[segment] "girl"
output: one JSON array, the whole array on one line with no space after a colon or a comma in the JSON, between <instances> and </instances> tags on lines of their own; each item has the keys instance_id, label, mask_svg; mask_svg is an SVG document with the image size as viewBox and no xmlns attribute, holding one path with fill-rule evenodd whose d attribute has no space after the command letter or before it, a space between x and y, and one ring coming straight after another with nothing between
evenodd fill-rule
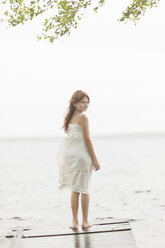
<instances>
[{"instance_id":1,"label":"girl","mask_svg":"<svg viewBox=\"0 0 165 248\"><path fill-rule=\"evenodd\" d=\"M88 222L89 193L88 189L91 176L92 172L92 168L99 171L100 166L95 154L93 146L90 137L89 133L89 129L88 118L83 112L87 110L90 100L88 95L84 91L78 90L74 92L69 102L70 103L64 120L64 126L63 124L64 132L68 134L61 142L58 148L57 155L57 163L59 167L59 190L66 187L71 190L71 204L73 219L73 221L69 228L76 229L78 226L78 214L79 196L81 192L81 198L82 214L83 218L82 223L82 228L87 228L93 225Z\"/></svg>"}]
</instances>

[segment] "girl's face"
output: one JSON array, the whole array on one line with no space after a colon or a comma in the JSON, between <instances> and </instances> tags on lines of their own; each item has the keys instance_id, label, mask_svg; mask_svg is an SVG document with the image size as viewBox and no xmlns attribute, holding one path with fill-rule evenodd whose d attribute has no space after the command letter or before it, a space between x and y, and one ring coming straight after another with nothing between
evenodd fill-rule
<instances>
[{"instance_id":1,"label":"girl's face","mask_svg":"<svg viewBox=\"0 0 165 248\"><path fill-rule=\"evenodd\" d=\"M74 104L77 110L79 110L81 112L86 111L88 107L89 102L88 104L88 99L85 95L80 101L75 104Z\"/></svg>"}]
</instances>

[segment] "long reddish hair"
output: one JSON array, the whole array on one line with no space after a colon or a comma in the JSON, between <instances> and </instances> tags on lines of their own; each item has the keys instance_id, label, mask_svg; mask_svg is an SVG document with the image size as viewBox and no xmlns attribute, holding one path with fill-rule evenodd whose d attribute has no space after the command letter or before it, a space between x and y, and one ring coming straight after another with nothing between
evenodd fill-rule
<instances>
[{"instance_id":1,"label":"long reddish hair","mask_svg":"<svg viewBox=\"0 0 165 248\"><path fill-rule=\"evenodd\" d=\"M90 100L89 96L86 94L87 93L81 90L76 90L78 91L75 91L69 101L69 108L68 106L67 111L64 118L64 123L62 127L63 129L64 127L64 131L65 133L67 132L68 124L72 116L75 111L76 108L75 108L73 104L76 104L78 102L85 96L88 98L88 102L90 102Z\"/></svg>"}]
</instances>

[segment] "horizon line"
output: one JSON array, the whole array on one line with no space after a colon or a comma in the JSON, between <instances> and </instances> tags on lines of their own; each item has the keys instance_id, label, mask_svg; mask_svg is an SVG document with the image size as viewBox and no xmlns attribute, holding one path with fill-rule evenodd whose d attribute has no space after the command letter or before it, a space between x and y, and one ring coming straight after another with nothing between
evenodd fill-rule
<instances>
[{"instance_id":1,"label":"horizon line","mask_svg":"<svg viewBox=\"0 0 165 248\"><path fill-rule=\"evenodd\" d=\"M113 136L117 137L115 136L142 136L142 135L146 136L151 135L151 136L158 135L163 135L164 137L165 133L165 132L131 132L129 133L115 133L103 134L91 135L91 138L113 137ZM3 140L14 140L31 139L51 139L62 138L66 135L65 134L63 135L59 135L53 136L55 135L49 136L2 136L0 137L0 141Z\"/></svg>"}]
</instances>

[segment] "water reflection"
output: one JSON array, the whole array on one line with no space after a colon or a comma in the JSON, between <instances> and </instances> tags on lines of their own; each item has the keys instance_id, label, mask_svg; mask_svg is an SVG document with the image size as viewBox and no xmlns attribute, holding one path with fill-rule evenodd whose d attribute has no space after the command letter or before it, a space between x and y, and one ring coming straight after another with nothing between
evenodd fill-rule
<instances>
[{"instance_id":1,"label":"water reflection","mask_svg":"<svg viewBox=\"0 0 165 248\"><path fill-rule=\"evenodd\" d=\"M84 237L84 242L85 246L83 247L87 248L91 248L91 241L90 237L91 239L90 234L85 234L83 235Z\"/></svg>"},{"instance_id":2,"label":"water reflection","mask_svg":"<svg viewBox=\"0 0 165 248\"><path fill-rule=\"evenodd\" d=\"M74 248L79 248L80 247L80 243L79 236L80 235L76 234L74 236Z\"/></svg>"},{"instance_id":3,"label":"water reflection","mask_svg":"<svg viewBox=\"0 0 165 248\"><path fill-rule=\"evenodd\" d=\"M92 248L91 243L91 239L90 234L75 234L74 237L74 248Z\"/></svg>"}]
</instances>

